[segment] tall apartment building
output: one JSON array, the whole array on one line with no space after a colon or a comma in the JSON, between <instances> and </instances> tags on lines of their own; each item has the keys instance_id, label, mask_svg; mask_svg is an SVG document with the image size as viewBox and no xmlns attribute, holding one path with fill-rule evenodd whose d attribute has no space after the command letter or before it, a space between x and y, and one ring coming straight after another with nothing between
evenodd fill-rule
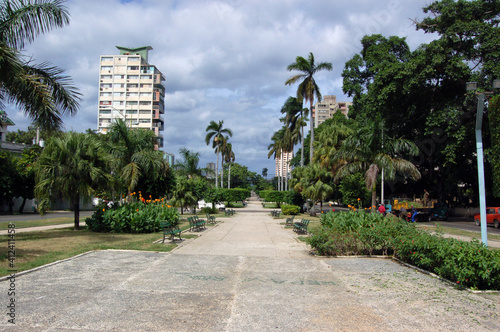
<instances>
[{"instance_id":1,"label":"tall apartment building","mask_svg":"<svg viewBox=\"0 0 500 332\"><path fill-rule=\"evenodd\" d=\"M100 60L99 97L98 102L99 106L98 115L98 132L106 133L107 129L114 119L122 119L132 128L143 128L153 130L158 140L157 149L163 147L163 138L164 120L162 116L164 112L164 103L165 89L162 82L165 81L165 77L155 66L148 63L148 52L153 48L149 46L137 48L129 48L116 46L120 53L119 55L101 55Z\"/></svg>"},{"instance_id":2,"label":"tall apartment building","mask_svg":"<svg viewBox=\"0 0 500 332\"><path fill-rule=\"evenodd\" d=\"M293 157L293 152L284 152L282 149L281 154L281 156L275 158L275 176L278 177L286 177L291 171L292 170L289 163Z\"/></svg>"},{"instance_id":3,"label":"tall apartment building","mask_svg":"<svg viewBox=\"0 0 500 332\"><path fill-rule=\"evenodd\" d=\"M315 104L313 108L314 126L316 128L322 123L328 119L332 118L335 113L340 110L347 118L348 114L348 109L352 102L337 102L336 96L332 95L325 95L322 101Z\"/></svg>"}]
</instances>

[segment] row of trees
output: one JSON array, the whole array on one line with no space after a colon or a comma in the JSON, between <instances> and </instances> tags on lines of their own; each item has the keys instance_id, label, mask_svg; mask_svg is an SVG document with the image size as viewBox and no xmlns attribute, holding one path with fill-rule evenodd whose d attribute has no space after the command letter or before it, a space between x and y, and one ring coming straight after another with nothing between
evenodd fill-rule
<instances>
[{"instance_id":1,"label":"row of trees","mask_svg":"<svg viewBox=\"0 0 500 332\"><path fill-rule=\"evenodd\" d=\"M343 89L348 96L353 97L353 105L349 110L349 120L340 115L316 128L312 127L307 138L296 127L293 114L307 114L301 105L308 100L311 108L314 95L319 102L321 94L313 76L321 69L330 70L330 63L315 64L312 52L307 59L300 57L286 69L301 71L284 84L299 83L296 98L290 97L281 108L283 127L271 137L273 142L269 147L269 156L279 157L280 151L292 151L298 140L301 144L300 157L295 157L291 164L297 167L292 173L292 186L313 200L321 200L336 196L337 189L342 188L342 179L363 174L365 184L371 192L372 206L376 200L376 188L381 181L388 179L393 193L420 194L426 187L435 198L461 205L474 203L477 195L471 195L477 186L476 170L474 141L475 95L466 95L465 86L466 81L478 81L488 92L494 78L500 78L500 67L498 63L500 39L500 3L493 1L462 1L444 0L434 2L423 9L433 16L414 23L417 29L438 34L440 38L411 51L404 38L395 36L387 37L379 35L366 36L361 40L362 51L346 62L342 75L344 80ZM494 172L499 174L500 164L495 154L497 143L487 144L486 154L488 158L487 179ZM496 121L500 112L496 96L489 103L488 121ZM485 137L496 139L495 132L499 129L490 125L485 131ZM488 181L490 202L493 181ZM304 118L300 115L299 127L304 127ZM310 160L304 160L303 155L309 151ZM289 113L291 104L294 111Z\"/></svg>"}]
</instances>

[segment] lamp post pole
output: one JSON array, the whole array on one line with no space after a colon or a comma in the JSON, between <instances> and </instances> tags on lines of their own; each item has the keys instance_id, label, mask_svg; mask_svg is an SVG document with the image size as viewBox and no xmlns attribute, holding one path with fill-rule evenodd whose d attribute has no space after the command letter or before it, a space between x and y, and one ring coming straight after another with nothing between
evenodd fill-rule
<instances>
[{"instance_id":1,"label":"lamp post pole","mask_svg":"<svg viewBox=\"0 0 500 332\"><path fill-rule=\"evenodd\" d=\"M485 101L487 93L486 92L478 93L478 99L475 130L476 140L477 159L478 177L478 185L480 209L481 235L482 243L486 246L488 245L487 232L486 196L484 170L484 160L482 136L482 127ZM477 90L477 82L466 82L466 91L473 91ZM496 79L493 83L493 87L496 89L500 88L500 80Z\"/></svg>"}]
</instances>

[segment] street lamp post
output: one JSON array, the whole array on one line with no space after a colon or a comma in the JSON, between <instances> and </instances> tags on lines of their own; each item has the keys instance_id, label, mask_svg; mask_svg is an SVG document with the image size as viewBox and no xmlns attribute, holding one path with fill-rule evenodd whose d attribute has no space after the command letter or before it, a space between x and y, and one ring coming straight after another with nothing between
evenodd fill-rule
<instances>
[{"instance_id":1,"label":"street lamp post","mask_svg":"<svg viewBox=\"0 0 500 332\"><path fill-rule=\"evenodd\" d=\"M478 183L479 195L480 211L481 233L481 238L482 242L486 247L488 244L487 234L486 203L486 196L484 170L484 160L482 136L482 126L485 100L488 93L484 92L480 92L478 95L478 99L475 130L476 138L477 159L478 171ZM466 91L473 91L477 90L477 82L466 82ZM494 80L493 87L496 88L500 88L500 80Z\"/></svg>"}]
</instances>

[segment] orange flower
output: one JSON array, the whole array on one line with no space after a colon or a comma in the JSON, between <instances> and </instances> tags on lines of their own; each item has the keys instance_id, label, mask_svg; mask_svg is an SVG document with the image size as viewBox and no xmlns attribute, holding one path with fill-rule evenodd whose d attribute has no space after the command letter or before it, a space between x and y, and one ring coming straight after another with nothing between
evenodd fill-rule
<instances>
[{"instance_id":1,"label":"orange flower","mask_svg":"<svg viewBox=\"0 0 500 332\"><path fill-rule=\"evenodd\" d=\"M139 210L140 209L136 209L137 213Z\"/></svg>"},{"instance_id":2,"label":"orange flower","mask_svg":"<svg viewBox=\"0 0 500 332\"><path fill-rule=\"evenodd\" d=\"M362 199L358 198L357 197L357 201L360 201Z\"/></svg>"},{"instance_id":3,"label":"orange flower","mask_svg":"<svg viewBox=\"0 0 500 332\"><path fill-rule=\"evenodd\" d=\"M169 208L171 208L171 206L169 205L166 206Z\"/></svg>"},{"instance_id":4,"label":"orange flower","mask_svg":"<svg viewBox=\"0 0 500 332\"><path fill-rule=\"evenodd\" d=\"M103 213L105 210L105 208L103 208Z\"/></svg>"}]
</instances>

